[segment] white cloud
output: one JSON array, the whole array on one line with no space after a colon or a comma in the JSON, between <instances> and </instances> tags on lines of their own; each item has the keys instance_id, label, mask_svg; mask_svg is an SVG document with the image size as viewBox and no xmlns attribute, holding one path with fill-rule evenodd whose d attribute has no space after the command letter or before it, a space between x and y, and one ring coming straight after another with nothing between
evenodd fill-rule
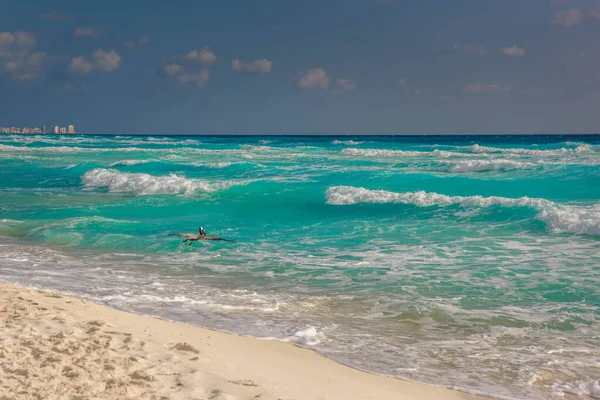
<instances>
[{"instance_id":1,"label":"white cloud","mask_svg":"<svg viewBox=\"0 0 600 400\"><path fill-rule=\"evenodd\" d=\"M36 38L34 34L30 32L20 31L15 32L0 32L0 73L9 73L15 81L24 81L37 78L42 75L43 67L43 63L47 55L45 52L31 52L36 44Z\"/></svg>"},{"instance_id":2,"label":"white cloud","mask_svg":"<svg viewBox=\"0 0 600 400\"><path fill-rule=\"evenodd\" d=\"M469 83L463 87L463 92L467 93L480 94L491 94L508 93L512 91L512 87L508 85L491 84L473 83Z\"/></svg>"},{"instance_id":3,"label":"white cloud","mask_svg":"<svg viewBox=\"0 0 600 400\"><path fill-rule=\"evenodd\" d=\"M148 43L149 41L149 37L146 35L135 41L129 41L125 43L125 46L132 50L142 46Z\"/></svg>"},{"instance_id":4,"label":"white cloud","mask_svg":"<svg viewBox=\"0 0 600 400\"><path fill-rule=\"evenodd\" d=\"M12 74L14 80L19 81L23 81L37 78L42 74L43 62L48 53L45 52L37 52L33 53L22 53L17 58L7 62L3 67Z\"/></svg>"},{"instance_id":5,"label":"white cloud","mask_svg":"<svg viewBox=\"0 0 600 400\"><path fill-rule=\"evenodd\" d=\"M0 49L6 49L10 48L13 44L21 51L30 49L36 46L36 38L34 34L30 32L22 31L18 31L13 33L9 32L0 32Z\"/></svg>"},{"instance_id":6,"label":"white cloud","mask_svg":"<svg viewBox=\"0 0 600 400\"><path fill-rule=\"evenodd\" d=\"M22 49L29 49L35 47L36 43L36 38L34 34L30 32L21 31L17 31L16 33L15 31L16 44Z\"/></svg>"},{"instance_id":7,"label":"white cloud","mask_svg":"<svg viewBox=\"0 0 600 400\"><path fill-rule=\"evenodd\" d=\"M317 88L327 89L329 83L329 79L325 71L321 68L314 68L301 74L298 81L298 86L303 89L319 87Z\"/></svg>"},{"instance_id":8,"label":"white cloud","mask_svg":"<svg viewBox=\"0 0 600 400\"><path fill-rule=\"evenodd\" d=\"M16 38L14 34L10 32L0 32L0 49L7 48L9 47L15 42Z\"/></svg>"},{"instance_id":9,"label":"white cloud","mask_svg":"<svg viewBox=\"0 0 600 400\"><path fill-rule=\"evenodd\" d=\"M468 53L476 54L482 56L491 54L491 52L489 48L484 45L480 44L454 44L453 46L453 50Z\"/></svg>"},{"instance_id":10,"label":"white cloud","mask_svg":"<svg viewBox=\"0 0 600 400\"><path fill-rule=\"evenodd\" d=\"M210 75L210 71L207 69L203 69L196 73L184 73L178 76L179 81L184 84L196 86L200 88L204 86L208 82Z\"/></svg>"},{"instance_id":11,"label":"white cloud","mask_svg":"<svg viewBox=\"0 0 600 400\"><path fill-rule=\"evenodd\" d=\"M180 64L172 63L164 66L164 72L169 79L177 81L185 85L195 86L200 88L204 86L209 81L210 73L209 69L202 69L196 73L186 72L184 66Z\"/></svg>"},{"instance_id":12,"label":"white cloud","mask_svg":"<svg viewBox=\"0 0 600 400\"><path fill-rule=\"evenodd\" d=\"M81 75L81 76L89 74L93 71L93 67L92 63L86 60L84 56L77 56L79 57L74 57L68 67L68 72L74 75Z\"/></svg>"},{"instance_id":13,"label":"white cloud","mask_svg":"<svg viewBox=\"0 0 600 400\"><path fill-rule=\"evenodd\" d=\"M169 64L164 67L165 73L167 76L171 76L178 75L182 73L183 73L183 66L178 64L172 63L173 64Z\"/></svg>"},{"instance_id":14,"label":"white cloud","mask_svg":"<svg viewBox=\"0 0 600 400\"><path fill-rule=\"evenodd\" d=\"M346 79L338 79L336 82L338 87L344 90L355 90L357 86L355 83L350 80Z\"/></svg>"},{"instance_id":15,"label":"white cloud","mask_svg":"<svg viewBox=\"0 0 600 400\"><path fill-rule=\"evenodd\" d=\"M93 54L93 60L94 68L100 70L107 72L113 71L119 67L121 59L121 56L117 52L113 50L106 52L102 49L96 49Z\"/></svg>"},{"instance_id":16,"label":"white cloud","mask_svg":"<svg viewBox=\"0 0 600 400\"><path fill-rule=\"evenodd\" d=\"M272 63L269 59L264 59L256 60L251 62L243 61L235 58L232 62L232 71L245 71L251 73L259 73L263 74L271 72L272 67Z\"/></svg>"},{"instance_id":17,"label":"white cloud","mask_svg":"<svg viewBox=\"0 0 600 400\"><path fill-rule=\"evenodd\" d=\"M501 48L500 50L504 55L509 56L524 56L525 54L525 50L516 46L517 45L513 45L509 47Z\"/></svg>"},{"instance_id":18,"label":"white cloud","mask_svg":"<svg viewBox=\"0 0 600 400\"><path fill-rule=\"evenodd\" d=\"M193 50L186 54L185 58L189 60L198 62L202 64L206 64L207 65L212 64L216 61L216 57L214 53L210 50L208 46L207 46L200 50Z\"/></svg>"},{"instance_id":19,"label":"white cloud","mask_svg":"<svg viewBox=\"0 0 600 400\"><path fill-rule=\"evenodd\" d=\"M579 24L583 21L583 15L580 9L573 8L568 10L555 11L552 22L555 25L563 26L567 27Z\"/></svg>"},{"instance_id":20,"label":"white cloud","mask_svg":"<svg viewBox=\"0 0 600 400\"><path fill-rule=\"evenodd\" d=\"M115 50L107 51L100 49L95 50L90 58L83 56L74 57L69 65L67 70L70 74L83 76L95 71L111 72L120 67L121 57Z\"/></svg>"},{"instance_id":21,"label":"white cloud","mask_svg":"<svg viewBox=\"0 0 600 400\"><path fill-rule=\"evenodd\" d=\"M345 93L345 92L354 90L358 87L355 83L348 79L337 79L335 82L335 87L331 90L331 94L332 94L336 95Z\"/></svg>"},{"instance_id":22,"label":"white cloud","mask_svg":"<svg viewBox=\"0 0 600 400\"><path fill-rule=\"evenodd\" d=\"M73 36L82 37L98 37L104 34L104 30L91 27L76 27L73 33Z\"/></svg>"},{"instance_id":23,"label":"white cloud","mask_svg":"<svg viewBox=\"0 0 600 400\"><path fill-rule=\"evenodd\" d=\"M396 84L399 85L403 86L408 84L409 82L410 81L406 78L399 78L398 80L397 78Z\"/></svg>"}]
</instances>

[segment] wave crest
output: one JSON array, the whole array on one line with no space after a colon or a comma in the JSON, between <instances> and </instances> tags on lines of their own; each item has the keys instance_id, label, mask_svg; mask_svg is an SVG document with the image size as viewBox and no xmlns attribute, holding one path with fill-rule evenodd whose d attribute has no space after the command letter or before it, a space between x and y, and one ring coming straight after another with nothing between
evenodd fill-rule
<instances>
[{"instance_id":1,"label":"wave crest","mask_svg":"<svg viewBox=\"0 0 600 400\"><path fill-rule=\"evenodd\" d=\"M429 152L408 151L398 150L372 149L365 149L347 148L342 150L341 150L340 154L344 155L359 156L373 157L374 156L384 156L388 157L401 156L426 156L430 154Z\"/></svg>"},{"instance_id":2,"label":"wave crest","mask_svg":"<svg viewBox=\"0 0 600 400\"><path fill-rule=\"evenodd\" d=\"M141 173L123 173L115 170L107 169L95 169L85 173L82 179L85 186L92 187L107 187L110 192L121 193L130 193L136 195L171 194L182 194L189 195L201 192L209 193L229 188L233 186L247 184L249 181L240 181L236 182L230 181L212 183L198 179L191 179L173 174L166 176L157 176Z\"/></svg>"},{"instance_id":3,"label":"wave crest","mask_svg":"<svg viewBox=\"0 0 600 400\"><path fill-rule=\"evenodd\" d=\"M475 144L468 148L469 151L475 153L497 153L517 155L544 156L553 156L576 153L592 153L596 152L596 148L588 144L579 145L575 148L562 148L550 150L542 150L519 148L499 148L483 146Z\"/></svg>"},{"instance_id":4,"label":"wave crest","mask_svg":"<svg viewBox=\"0 0 600 400\"><path fill-rule=\"evenodd\" d=\"M120 161L115 162L109 165L112 166L110 167L115 166L121 165L124 166L128 166L140 164L147 163L151 162L151 160L122 160Z\"/></svg>"},{"instance_id":5,"label":"wave crest","mask_svg":"<svg viewBox=\"0 0 600 400\"><path fill-rule=\"evenodd\" d=\"M488 160L464 160L452 162L450 164L449 172L462 173L490 171L505 171L517 169L531 168L536 166L536 164L503 159L490 159Z\"/></svg>"},{"instance_id":6,"label":"wave crest","mask_svg":"<svg viewBox=\"0 0 600 400\"><path fill-rule=\"evenodd\" d=\"M348 146L358 145L364 143L364 141L345 140L333 140L332 143L334 145L350 145Z\"/></svg>"},{"instance_id":7,"label":"wave crest","mask_svg":"<svg viewBox=\"0 0 600 400\"><path fill-rule=\"evenodd\" d=\"M589 206L561 205L545 199L524 197L518 198L509 198L494 196L489 197L477 196L449 196L432 192L408 192L400 193L381 190L371 190L359 187L345 186L334 186L328 188L325 195L328 203L334 205L347 205L363 203L389 203L410 204L422 207L458 205L464 207L490 207L496 205L507 207L529 207L538 211L536 218L546 223L552 233L572 233L579 234L600 235L600 204Z\"/></svg>"}]
</instances>

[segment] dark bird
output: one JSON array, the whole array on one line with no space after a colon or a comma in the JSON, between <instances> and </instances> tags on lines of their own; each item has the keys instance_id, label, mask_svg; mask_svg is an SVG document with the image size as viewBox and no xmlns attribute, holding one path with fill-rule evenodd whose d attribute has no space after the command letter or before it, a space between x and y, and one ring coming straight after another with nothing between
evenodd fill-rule
<instances>
[{"instance_id":1,"label":"dark bird","mask_svg":"<svg viewBox=\"0 0 600 400\"><path fill-rule=\"evenodd\" d=\"M207 235L203 228L200 226L198 234L186 233L181 233L175 234L175 236L184 237L183 243L189 242L189 247L196 241L202 240L221 241L225 241L232 242L232 240L228 240L220 237L212 236Z\"/></svg>"}]
</instances>

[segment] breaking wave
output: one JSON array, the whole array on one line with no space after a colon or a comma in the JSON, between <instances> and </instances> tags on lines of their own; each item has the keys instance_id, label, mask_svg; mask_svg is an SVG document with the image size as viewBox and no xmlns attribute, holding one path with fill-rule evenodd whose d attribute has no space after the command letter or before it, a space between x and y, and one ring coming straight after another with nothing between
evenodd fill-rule
<instances>
[{"instance_id":1,"label":"breaking wave","mask_svg":"<svg viewBox=\"0 0 600 400\"><path fill-rule=\"evenodd\" d=\"M573 148L564 148L548 150L544 150L520 148L501 148L482 146L477 144L467 147L458 147L451 151L436 149L432 151L413 151L399 150L377 149L366 149L348 148L341 150L340 154L352 156L371 157L396 157L400 156L409 157L449 157L453 156L458 157L472 157L478 154L501 154L509 156L536 156L540 157L576 155L584 154L592 156L600 152L599 146L592 146L588 144L583 144Z\"/></svg>"},{"instance_id":2,"label":"breaking wave","mask_svg":"<svg viewBox=\"0 0 600 400\"><path fill-rule=\"evenodd\" d=\"M334 145L350 145L348 146L358 145L364 143L363 141L358 141L348 140L342 141L344 140L335 140L331 142Z\"/></svg>"},{"instance_id":3,"label":"breaking wave","mask_svg":"<svg viewBox=\"0 0 600 400\"><path fill-rule=\"evenodd\" d=\"M345 155L370 157L377 156L393 157L396 156L426 156L432 154L429 152L409 151L397 150L371 149L365 149L347 148L342 150L341 150L340 154Z\"/></svg>"},{"instance_id":4,"label":"breaking wave","mask_svg":"<svg viewBox=\"0 0 600 400\"><path fill-rule=\"evenodd\" d=\"M230 166L234 164L231 162L210 162L212 163L208 163L204 164L208 167L213 168L225 168Z\"/></svg>"},{"instance_id":5,"label":"breaking wave","mask_svg":"<svg viewBox=\"0 0 600 400\"><path fill-rule=\"evenodd\" d=\"M249 183L249 180L241 181L229 181L212 183L199 179L191 179L173 174L165 176L157 176L141 173L123 173L115 170L107 169L95 169L84 174L82 180L85 186L92 187L107 187L110 192L121 193L128 193L136 195L171 194L181 194L190 195L203 192L208 193L226 189L238 185L243 185Z\"/></svg>"},{"instance_id":6,"label":"breaking wave","mask_svg":"<svg viewBox=\"0 0 600 400\"><path fill-rule=\"evenodd\" d=\"M565 397L565 394L572 394L578 396L586 396L595 399L600 399L600 380L596 380L594 381L580 382L572 384L565 384L555 385L555 391L560 397Z\"/></svg>"},{"instance_id":7,"label":"breaking wave","mask_svg":"<svg viewBox=\"0 0 600 400\"><path fill-rule=\"evenodd\" d=\"M151 162L151 160L121 160L123 161L118 161L111 164L110 163L111 168L113 166L123 165L124 166L128 166L140 164L147 163Z\"/></svg>"},{"instance_id":8,"label":"breaking wave","mask_svg":"<svg viewBox=\"0 0 600 400\"><path fill-rule=\"evenodd\" d=\"M499 148L483 146L478 144L474 144L467 149L471 152L478 153L497 153L517 155L544 156L551 156L582 153L592 153L596 152L596 148L588 144L583 144L571 149L569 148L563 148L548 150L542 150L519 148Z\"/></svg>"},{"instance_id":9,"label":"breaking wave","mask_svg":"<svg viewBox=\"0 0 600 400\"><path fill-rule=\"evenodd\" d=\"M491 159L487 160L465 160L450 162L448 171L458 173L480 172L487 171L505 171L517 169L531 168L536 166L536 164L503 159Z\"/></svg>"},{"instance_id":10,"label":"breaking wave","mask_svg":"<svg viewBox=\"0 0 600 400\"><path fill-rule=\"evenodd\" d=\"M545 222L552 233L572 233L579 234L600 235L600 204L589 206L561 205L545 199L524 197L518 198L509 198L494 196L489 197L477 196L449 196L432 192L408 192L400 193L381 190L371 190L359 187L345 186L334 186L328 188L325 195L328 203L334 205L347 205L363 203L389 203L410 204L422 207L458 205L464 207L490 207L496 205L507 207L529 207L538 211L536 218Z\"/></svg>"}]
</instances>

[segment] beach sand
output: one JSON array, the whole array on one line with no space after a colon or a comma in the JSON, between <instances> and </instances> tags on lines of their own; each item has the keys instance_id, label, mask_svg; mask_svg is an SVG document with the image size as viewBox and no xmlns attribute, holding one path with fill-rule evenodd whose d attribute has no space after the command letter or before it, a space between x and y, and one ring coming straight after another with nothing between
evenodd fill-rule
<instances>
[{"instance_id":1,"label":"beach sand","mask_svg":"<svg viewBox=\"0 0 600 400\"><path fill-rule=\"evenodd\" d=\"M127 313L92 303L55 294L0 283L0 399L261 399L301 400L310 399L474 399L479 398L455 391L368 374L336 363L311 351L278 341L263 340L203 329L195 326Z\"/></svg>"}]
</instances>

